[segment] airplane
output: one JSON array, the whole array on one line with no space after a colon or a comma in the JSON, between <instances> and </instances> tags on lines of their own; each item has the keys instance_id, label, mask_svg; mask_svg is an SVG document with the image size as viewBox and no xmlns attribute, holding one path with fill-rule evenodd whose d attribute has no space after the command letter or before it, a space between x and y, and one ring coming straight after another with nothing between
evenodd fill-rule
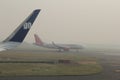
<instances>
[{"instance_id":1,"label":"airplane","mask_svg":"<svg viewBox=\"0 0 120 80\"><path fill-rule=\"evenodd\" d=\"M45 48L58 49L59 52L64 51L69 51L70 49L74 49L78 51L79 49L83 49L84 47L82 45L70 44L56 44L53 42L50 44L48 44L42 41L37 34L34 34L35 42L36 43L32 43L38 46L45 47Z\"/></svg>"},{"instance_id":2,"label":"airplane","mask_svg":"<svg viewBox=\"0 0 120 80\"><path fill-rule=\"evenodd\" d=\"M12 34L5 39L5 40L0 43L0 51L4 51L7 50L12 49L18 46L22 43L30 29L34 22L36 18L41 10L39 9L34 10L22 23L18 26L19 27L15 29Z\"/></svg>"}]
</instances>

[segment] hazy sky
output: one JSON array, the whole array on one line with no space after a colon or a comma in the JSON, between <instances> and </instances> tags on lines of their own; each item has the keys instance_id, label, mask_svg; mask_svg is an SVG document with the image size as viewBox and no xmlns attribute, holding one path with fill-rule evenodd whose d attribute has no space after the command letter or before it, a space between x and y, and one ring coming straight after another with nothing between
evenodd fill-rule
<instances>
[{"instance_id":1,"label":"hazy sky","mask_svg":"<svg viewBox=\"0 0 120 80\"><path fill-rule=\"evenodd\" d=\"M42 9L41 13L40 14L31 29L25 40L27 42L34 42L34 36L33 38L34 33L38 34L42 39L43 41L48 42L54 41L57 43L76 43L83 44L87 43L102 44L119 44L120 46L120 0L0 0L0 23L1 21L0 28L0 37L1 41L7 37L16 27L35 9Z\"/></svg>"}]
</instances>

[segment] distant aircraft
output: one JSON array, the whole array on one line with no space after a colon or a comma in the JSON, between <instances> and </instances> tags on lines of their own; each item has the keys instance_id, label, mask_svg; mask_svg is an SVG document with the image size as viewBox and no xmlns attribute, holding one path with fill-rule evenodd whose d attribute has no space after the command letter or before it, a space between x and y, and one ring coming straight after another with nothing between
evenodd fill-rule
<instances>
[{"instance_id":1,"label":"distant aircraft","mask_svg":"<svg viewBox=\"0 0 120 80\"><path fill-rule=\"evenodd\" d=\"M69 51L71 49L76 49L78 52L79 49L83 49L84 47L82 45L70 44L56 44L53 42L50 44L45 43L41 40L37 34L34 34L35 39L35 43L34 44L38 46L49 48L53 49L57 49L61 52L62 51Z\"/></svg>"},{"instance_id":2,"label":"distant aircraft","mask_svg":"<svg viewBox=\"0 0 120 80\"><path fill-rule=\"evenodd\" d=\"M22 43L24 39L31 27L34 22L40 11L40 9L38 9L34 10L21 24L17 27L19 28L16 28L14 32L7 38L2 42L0 44L0 51L2 51L14 48L21 44Z\"/></svg>"}]
</instances>

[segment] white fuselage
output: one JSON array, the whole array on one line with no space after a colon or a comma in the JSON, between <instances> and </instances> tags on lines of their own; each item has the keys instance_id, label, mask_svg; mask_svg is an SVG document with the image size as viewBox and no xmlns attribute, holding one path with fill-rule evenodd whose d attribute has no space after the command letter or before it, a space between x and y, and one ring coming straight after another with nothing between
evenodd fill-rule
<instances>
[{"instance_id":1,"label":"white fuselage","mask_svg":"<svg viewBox=\"0 0 120 80\"><path fill-rule=\"evenodd\" d=\"M65 49L83 49L84 47L82 45L76 45L76 44L56 44L54 45L54 44L47 44L47 43L44 43L43 45L38 45L38 46L45 47L45 48L51 48L51 49L63 49L64 51ZM37 44L36 45L37 45Z\"/></svg>"}]
</instances>

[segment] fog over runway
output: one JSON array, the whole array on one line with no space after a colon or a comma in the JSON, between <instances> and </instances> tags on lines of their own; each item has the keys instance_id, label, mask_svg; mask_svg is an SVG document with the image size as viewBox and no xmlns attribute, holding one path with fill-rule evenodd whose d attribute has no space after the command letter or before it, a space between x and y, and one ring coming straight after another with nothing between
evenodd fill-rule
<instances>
[{"instance_id":1,"label":"fog over runway","mask_svg":"<svg viewBox=\"0 0 120 80\"><path fill-rule=\"evenodd\" d=\"M53 49L49 49L41 47L38 47L31 45L34 41L33 34L37 34L41 37L43 41L50 43L53 41L56 43L68 43L68 44L72 43L79 44L84 46L85 44L85 49L81 49L78 53L82 56L84 56L95 57L102 66L103 68L103 72L99 74L86 76L39 76L11 77L0 77L0 80L120 80L120 28L120 0L0 0L0 23L1 21L0 28L0 41L4 40L19 24L30 12L36 9L41 9L41 13L38 17L35 23L24 41L28 42L31 44L26 43L14 49L13 50L0 52L0 59L3 59L9 60L14 59L12 55L13 54L17 54L18 58L16 59L23 59L23 56L19 54L27 54L28 59L29 53L34 55L34 60L37 56L38 59L40 57L35 55L46 53L49 54L53 53L60 54L76 54L76 51L64 52L58 52L58 50ZM91 44L101 44L96 46L94 46ZM2 58L1 58L2 56L6 56Z\"/></svg>"},{"instance_id":2,"label":"fog over runway","mask_svg":"<svg viewBox=\"0 0 120 80\"><path fill-rule=\"evenodd\" d=\"M32 76L16 77L0 77L0 80L81 80L79 79L84 80L119 80L120 78L119 76L120 72L119 73L120 69L120 56L111 54L109 56L109 53L113 53L117 50L106 49L102 50L104 49L93 49L93 47L91 48L87 48L79 51L79 54L82 56L96 57L97 58L99 63L101 64L103 68L103 72L99 74L92 75L86 76L88 75L84 76ZM57 54L61 54L61 53L56 51L56 50L43 49L41 46L41 48L37 47L34 46L34 49L33 46L34 45L28 44L27 46L30 46L25 48L24 49L23 51L23 48L22 46L25 44L22 45L21 45L22 48L18 47L19 48L9 51L1 52L0 54L4 54L5 52L5 54L10 52L10 53L14 52L19 54L20 53L26 53L26 54L30 53L34 53L34 55L39 53L39 54L44 52L45 53L50 53L50 54L54 52ZM69 52L62 52L63 55L63 53L68 54L73 53L77 54L76 53L75 51L71 51ZM116 51L119 53L119 50ZM25 47L26 45L24 46ZM34 50L31 50L32 49Z\"/></svg>"},{"instance_id":3,"label":"fog over runway","mask_svg":"<svg viewBox=\"0 0 120 80\"><path fill-rule=\"evenodd\" d=\"M119 66L120 68L120 62L119 64L120 60L120 56L115 56L111 55L113 56L107 55L103 55L105 54L98 55L100 56L93 54L94 55L90 55L89 53L82 54L84 53L81 53L79 54L86 55L88 54L90 56L94 56L94 57L96 56L103 68L103 72L99 74L92 75L86 76L28 76L24 77L26 76L22 77L0 77L0 80L81 80L79 79L84 80L97 80L95 79L100 80L118 80L120 79L119 74L120 72L117 72L117 70L120 70Z\"/></svg>"}]
</instances>

